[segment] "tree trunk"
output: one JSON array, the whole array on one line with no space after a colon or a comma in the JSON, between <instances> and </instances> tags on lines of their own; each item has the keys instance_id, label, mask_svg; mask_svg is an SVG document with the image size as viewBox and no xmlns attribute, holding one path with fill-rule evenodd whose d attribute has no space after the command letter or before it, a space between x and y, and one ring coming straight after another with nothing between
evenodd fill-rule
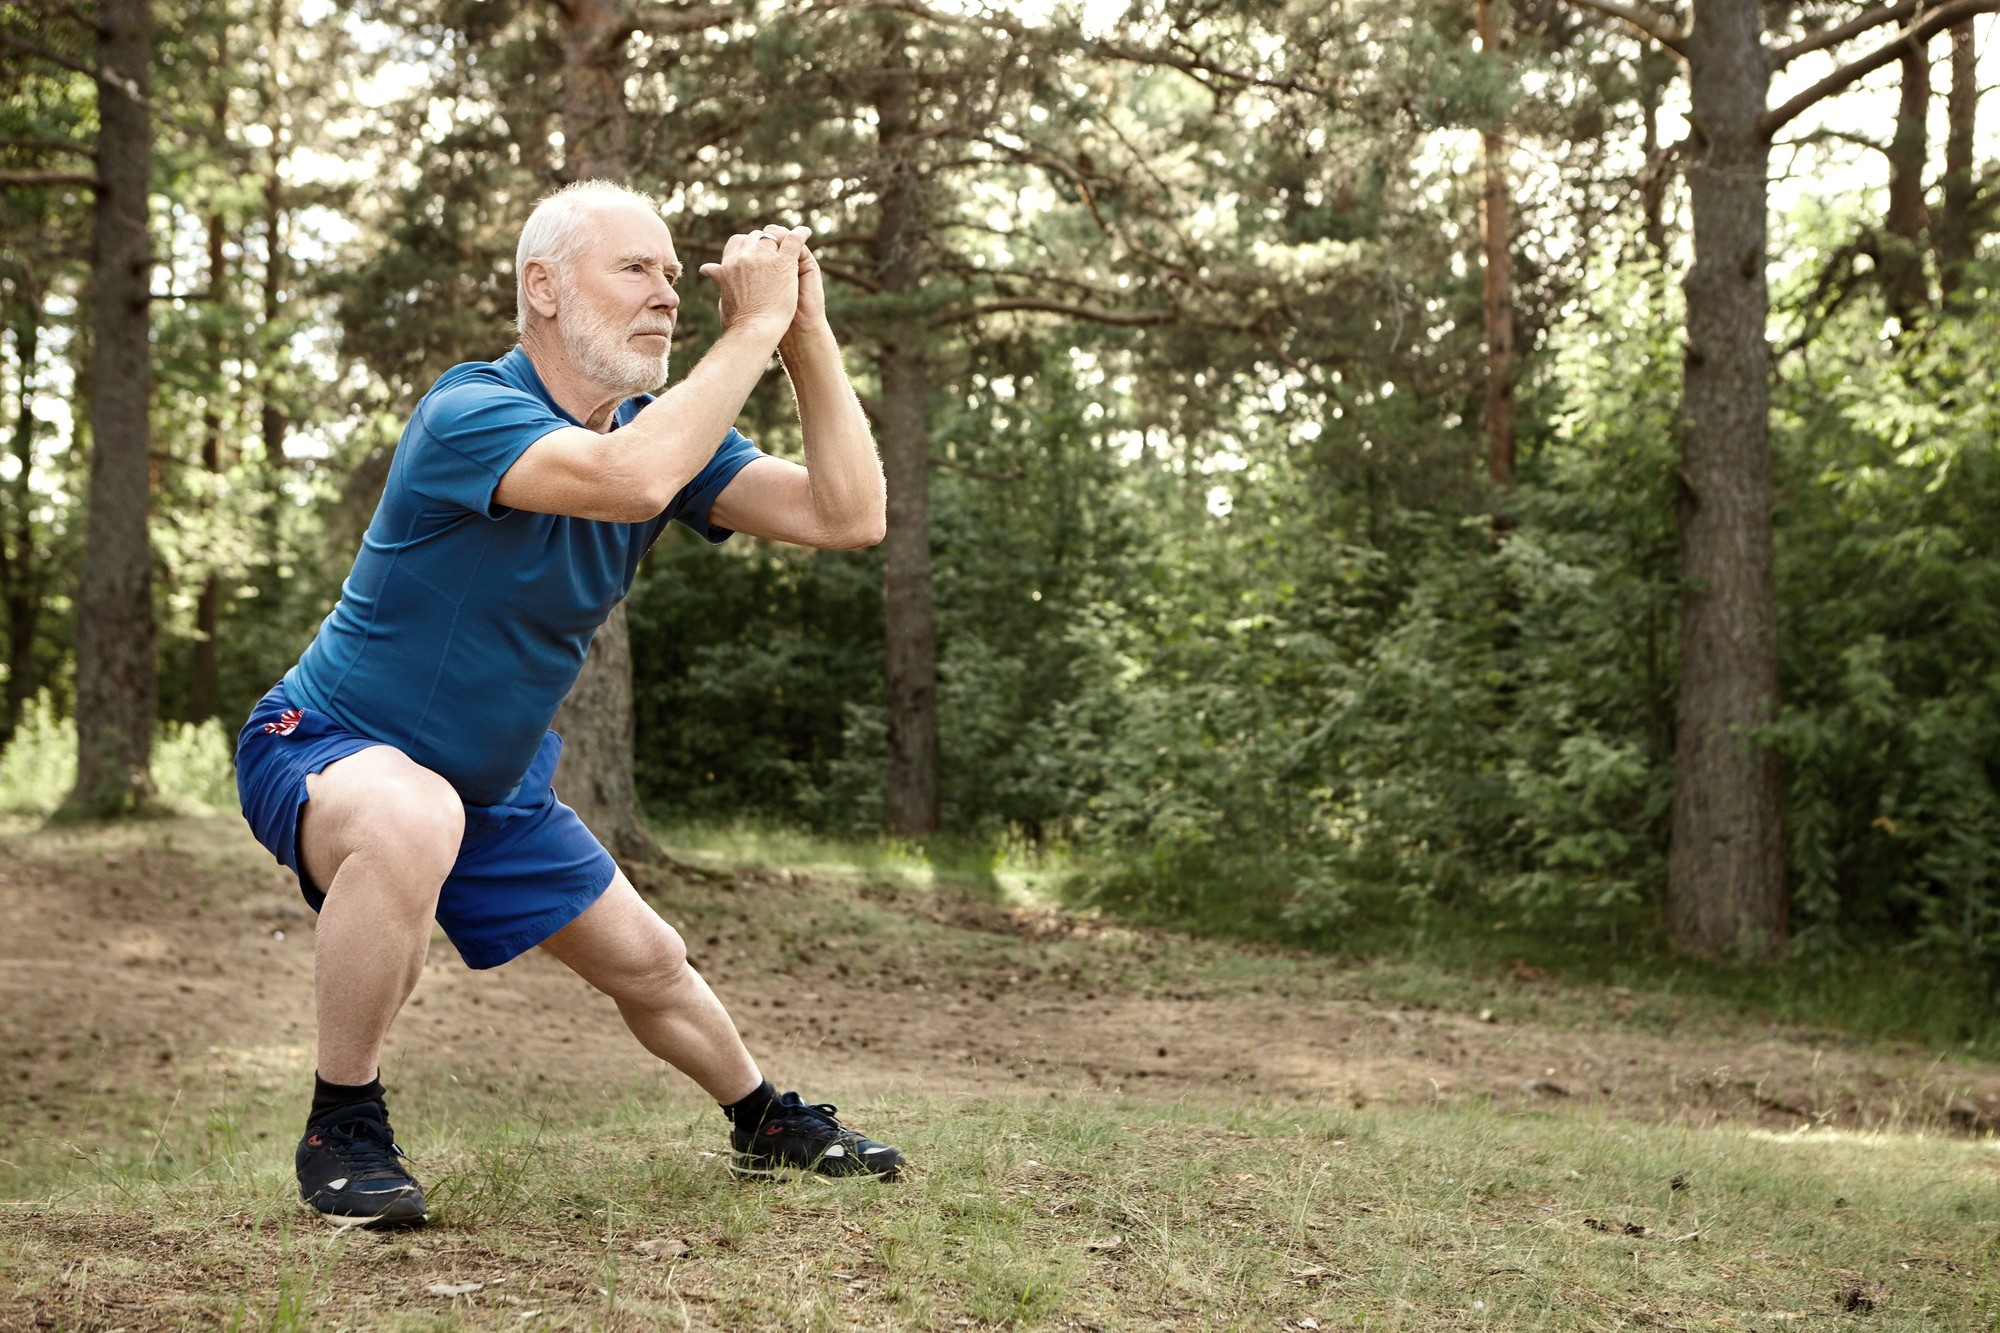
<instances>
[{"instance_id":1,"label":"tree trunk","mask_svg":"<svg viewBox=\"0 0 2000 1333\"><path fill-rule=\"evenodd\" d=\"M1659 119L1665 92L1678 76L1678 66L1672 57L1648 44L1641 50L1638 60L1639 95L1642 113L1642 149L1645 160L1638 179L1643 221L1643 232L1648 250L1655 258L1665 262L1667 245L1665 202L1672 175L1670 155L1662 151L1659 134Z\"/></svg>"},{"instance_id":2,"label":"tree trunk","mask_svg":"<svg viewBox=\"0 0 2000 1333\"><path fill-rule=\"evenodd\" d=\"M189 683L188 717L198 724L214 715L217 671L216 642L219 601L219 578L214 568L211 542L211 562L197 598L195 637ZM221 471L223 423L220 404L226 350L219 321L214 321L209 339L211 389L203 416L202 466L211 476ZM223 217L216 213L207 220L208 280L211 297L220 302L227 279ZM216 124L219 129L228 103L224 97L215 103Z\"/></svg>"},{"instance_id":3,"label":"tree trunk","mask_svg":"<svg viewBox=\"0 0 2000 1333\"><path fill-rule=\"evenodd\" d=\"M98 184L92 262L91 457L85 551L76 603L78 775L67 804L73 809L107 814L132 809L151 797L150 752L157 692L148 518L150 352L148 341L151 262L148 228L150 129L148 106L150 23L146 0L104 0L100 7Z\"/></svg>"},{"instance_id":4,"label":"tree trunk","mask_svg":"<svg viewBox=\"0 0 2000 1333\"><path fill-rule=\"evenodd\" d=\"M1688 325L1684 375L1682 496L1679 508L1682 595L1681 660L1666 920L1674 944L1699 953L1774 957L1785 948L1787 927L1780 775L1777 755L1754 737L1777 711L1778 680L1769 447L1766 249L1768 141L1758 128L1770 82L1757 0L1698 0L1687 45L1694 138L1687 163L1695 259L1685 281Z\"/></svg>"},{"instance_id":5,"label":"tree trunk","mask_svg":"<svg viewBox=\"0 0 2000 1333\"><path fill-rule=\"evenodd\" d=\"M891 832L915 838L935 831L939 822L939 756L936 661L928 500L926 425L928 370L922 323L906 317L883 331L878 364L881 381L881 451L887 485L887 533L883 544L886 667L885 698L888 745L886 812ZM885 296L913 298L921 287L925 222L921 179L914 158L915 127L907 78L893 72L884 79L875 98L882 165L879 186L880 212L874 254L877 279Z\"/></svg>"},{"instance_id":6,"label":"tree trunk","mask_svg":"<svg viewBox=\"0 0 2000 1333\"><path fill-rule=\"evenodd\" d=\"M267 250L263 290L263 327L268 333L278 327L286 272L285 231L286 218L280 169L282 128L274 114L271 129L273 141L265 178L265 221ZM267 467L275 477L286 464L284 447L288 424L276 390L277 361L284 356L284 343L267 338L266 352L274 361L262 368L263 389L260 414L261 440Z\"/></svg>"},{"instance_id":7,"label":"tree trunk","mask_svg":"<svg viewBox=\"0 0 2000 1333\"><path fill-rule=\"evenodd\" d=\"M1511 487L1515 476L1515 435L1513 371L1514 331L1510 268L1509 207L1504 139L1497 124L1483 132L1482 248L1484 269L1483 300L1486 342L1485 424L1488 440L1488 474L1496 486ZM1481 52L1492 55L1497 45L1493 0L1479 0L1476 13Z\"/></svg>"},{"instance_id":8,"label":"tree trunk","mask_svg":"<svg viewBox=\"0 0 2000 1333\"><path fill-rule=\"evenodd\" d=\"M565 744L554 782L557 790L608 850L619 860L643 863L658 860L661 853L639 814L634 775L634 726L632 663L626 610L622 601L595 635L581 672L553 723ZM562 105L566 172L575 179L605 178L623 183L626 177L627 111L623 98L624 49L632 27L624 5L604 0L561 0L557 7L564 62Z\"/></svg>"},{"instance_id":9,"label":"tree trunk","mask_svg":"<svg viewBox=\"0 0 2000 1333\"><path fill-rule=\"evenodd\" d=\"M0 741L11 740L24 709L40 689L35 651L41 605L41 571L35 548L32 487L35 429L33 402L44 296L30 271L19 286L24 303L16 334L19 396L10 449L18 464L17 475L9 487L10 508L8 530L0 536L0 592L7 620L9 677L0 724Z\"/></svg>"},{"instance_id":10,"label":"tree trunk","mask_svg":"<svg viewBox=\"0 0 2000 1333\"><path fill-rule=\"evenodd\" d=\"M634 28L623 0L556 0L564 65L562 96L565 172L574 180L602 178L624 183L627 173L627 109L623 97L626 43Z\"/></svg>"},{"instance_id":11,"label":"tree trunk","mask_svg":"<svg viewBox=\"0 0 2000 1333\"><path fill-rule=\"evenodd\" d=\"M1926 44L1912 42L1900 58L1900 104L1888 155L1890 170L1882 258L1882 280L1887 304L1903 329L1911 329L1930 300L1925 265L1924 232L1928 221L1923 179L1927 156L1927 120L1931 97L1930 57Z\"/></svg>"},{"instance_id":12,"label":"tree trunk","mask_svg":"<svg viewBox=\"0 0 2000 1333\"><path fill-rule=\"evenodd\" d=\"M1973 24L1969 21L1951 30L1951 83L1947 98L1948 124L1940 215L1934 231L1942 292L1947 300L1954 296L1962 285L1964 270L1976 250L1978 231L1973 214L1976 192L1974 173L1974 148L1979 97L1976 51Z\"/></svg>"}]
</instances>

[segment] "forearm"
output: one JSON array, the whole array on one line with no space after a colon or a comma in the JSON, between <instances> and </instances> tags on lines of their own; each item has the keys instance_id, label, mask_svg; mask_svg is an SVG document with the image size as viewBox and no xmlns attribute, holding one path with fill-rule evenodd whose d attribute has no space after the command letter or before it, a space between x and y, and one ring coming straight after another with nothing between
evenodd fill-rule
<instances>
[{"instance_id":1,"label":"forearm","mask_svg":"<svg viewBox=\"0 0 2000 1333\"><path fill-rule=\"evenodd\" d=\"M619 452L621 468L635 492L644 494L656 514L705 466L742 412L744 404L765 371L781 331L767 325L740 322L730 327L683 381L670 388L610 440Z\"/></svg>"},{"instance_id":2,"label":"forearm","mask_svg":"<svg viewBox=\"0 0 2000 1333\"><path fill-rule=\"evenodd\" d=\"M886 491L884 476L867 419L847 378L832 331L822 328L789 334L779 348L798 405L812 509L829 545L869 545L880 540L885 527Z\"/></svg>"}]
</instances>

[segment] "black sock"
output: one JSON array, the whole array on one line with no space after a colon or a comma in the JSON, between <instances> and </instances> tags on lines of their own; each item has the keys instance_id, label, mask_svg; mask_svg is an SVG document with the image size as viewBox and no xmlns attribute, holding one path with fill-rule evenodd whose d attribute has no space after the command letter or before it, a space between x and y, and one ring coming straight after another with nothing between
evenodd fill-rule
<instances>
[{"instance_id":1,"label":"black sock","mask_svg":"<svg viewBox=\"0 0 2000 1333\"><path fill-rule=\"evenodd\" d=\"M768 1080L764 1080L753 1091L737 1102L721 1107L723 1113L734 1127L753 1131L762 1125L770 1108L776 1101L777 1095L773 1086Z\"/></svg>"},{"instance_id":2,"label":"black sock","mask_svg":"<svg viewBox=\"0 0 2000 1333\"><path fill-rule=\"evenodd\" d=\"M314 1095L308 1121L309 1128L333 1113L354 1105L370 1102L381 1102L386 1094L377 1073L375 1078L363 1085L339 1085L328 1082L316 1073Z\"/></svg>"}]
</instances>

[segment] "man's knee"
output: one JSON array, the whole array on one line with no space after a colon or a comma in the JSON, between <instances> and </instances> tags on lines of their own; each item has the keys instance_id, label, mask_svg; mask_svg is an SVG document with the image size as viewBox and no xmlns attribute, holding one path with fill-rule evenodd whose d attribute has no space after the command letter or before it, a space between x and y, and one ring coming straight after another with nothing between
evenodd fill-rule
<instances>
[{"instance_id":1,"label":"man's knee","mask_svg":"<svg viewBox=\"0 0 2000 1333\"><path fill-rule=\"evenodd\" d=\"M681 936L671 927L662 922L633 943L632 950L614 983L613 996L621 1005L629 1004L648 1009L670 1008L681 1001L689 974L686 948Z\"/></svg>"},{"instance_id":2,"label":"man's knee","mask_svg":"<svg viewBox=\"0 0 2000 1333\"><path fill-rule=\"evenodd\" d=\"M382 746L331 765L312 785L300 826L300 859L319 889L330 891L337 876L352 858L360 857L411 887L414 907L425 910L455 862L463 836L465 808L448 781Z\"/></svg>"},{"instance_id":3,"label":"man's knee","mask_svg":"<svg viewBox=\"0 0 2000 1333\"><path fill-rule=\"evenodd\" d=\"M440 777L420 770L386 781L375 795L355 849L379 856L393 865L406 867L413 876L442 882L456 861L464 834L464 808L454 789Z\"/></svg>"}]
</instances>

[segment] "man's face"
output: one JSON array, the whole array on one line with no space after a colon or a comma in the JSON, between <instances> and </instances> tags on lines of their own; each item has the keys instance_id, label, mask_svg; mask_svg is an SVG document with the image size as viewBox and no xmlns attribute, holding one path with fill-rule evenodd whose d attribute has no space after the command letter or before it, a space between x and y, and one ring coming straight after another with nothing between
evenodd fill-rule
<instances>
[{"instance_id":1,"label":"man's face","mask_svg":"<svg viewBox=\"0 0 2000 1333\"><path fill-rule=\"evenodd\" d=\"M667 380L670 343L680 300L674 286L682 271L664 221L641 206L616 204L598 208L592 218L595 238L576 258L561 266L556 324L566 353L594 381L623 398L657 388Z\"/></svg>"}]
</instances>

